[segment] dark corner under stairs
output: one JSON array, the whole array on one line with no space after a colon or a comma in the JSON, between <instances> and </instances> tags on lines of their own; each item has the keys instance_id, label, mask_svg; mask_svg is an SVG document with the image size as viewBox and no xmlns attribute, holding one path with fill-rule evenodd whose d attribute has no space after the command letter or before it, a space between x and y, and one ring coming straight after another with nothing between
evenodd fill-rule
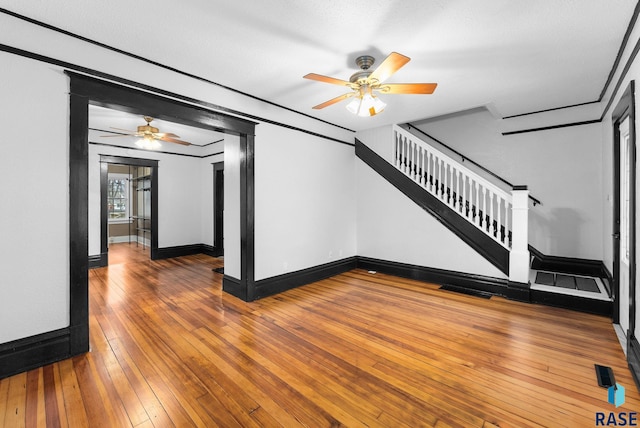
<instances>
[{"instance_id":1,"label":"dark corner under stairs","mask_svg":"<svg viewBox=\"0 0 640 428\"><path fill-rule=\"evenodd\" d=\"M613 309L608 277L601 263L594 261L569 259L545 256L531 246L532 262L527 301L602 315L611 316ZM355 150L356 156L419 206L429 213L503 273L509 276L509 251L473 224L463 218L442 201L428 192L398 169L356 138ZM476 212L476 207L467 205L462 209L470 210L474 218L479 215L482 226L487 230L492 226L486 220L482 212ZM448 198L457 198L456 192L444 187L441 192ZM505 231L503 227L499 232L504 239ZM423 178L433 183L433 176ZM506 239L511 240L510 232ZM460 287L454 287L459 291Z\"/></svg>"}]
</instances>

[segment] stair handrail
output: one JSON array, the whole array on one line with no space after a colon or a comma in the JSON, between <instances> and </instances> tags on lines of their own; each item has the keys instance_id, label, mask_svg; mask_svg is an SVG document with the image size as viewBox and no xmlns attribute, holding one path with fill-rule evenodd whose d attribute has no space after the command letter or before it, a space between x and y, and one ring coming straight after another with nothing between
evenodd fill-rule
<instances>
[{"instance_id":1,"label":"stair handrail","mask_svg":"<svg viewBox=\"0 0 640 428\"><path fill-rule=\"evenodd\" d=\"M392 164L400 171L433 195L439 198L453 210L506 249L511 250L510 231L513 201L512 194L502 189L449 156L406 130L397 125L393 125Z\"/></svg>"},{"instance_id":2,"label":"stair handrail","mask_svg":"<svg viewBox=\"0 0 640 428\"><path fill-rule=\"evenodd\" d=\"M408 122L406 125L410 129L414 129L426 137L436 142L461 158L463 162L469 162L481 170L494 177L513 189L514 185L505 179L501 177L492 171L483 166L471 159L465 155L452 148L443 142L428 134L423 130ZM542 205L542 202L537 198L529 194L528 198L533 202L533 206Z\"/></svg>"},{"instance_id":3,"label":"stair handrail","mask_svg":"<svg viewBox=\"0 0 640 428\"><path fill-rule=\"evenodd\" d=\"M420 139L408 131L397 125L393 125L393 128L396 133L408 138L414 139L415 142L428 146L428 150L436 153L440 159L444 160L451 165L455 165L459 170L464 171L465 175L472 177L475 181L483 184L487 188L496 194L500 195L504 199L511 202L511 194L508 192L497 186L490 181L465 166L458 161L452 158L440 150Z\"/></svg>"},{"instance_id":4,"label":"stair handrail","mask_svg":"<svg viewBox=\"0 0 640 428\"><path fill-rule=\"evenodd\" d=\"M526 186L514 186L508 191L504 190L432 145L398 125L392 125L393 137L390 162L399 171L430 194L437 198L457 214L476 227L493 240L509 251L509 280L515 283L527 284L530 272L529 267L530 254L528 250L528 208L529 192Z\"/></svg>"}]
</instances>

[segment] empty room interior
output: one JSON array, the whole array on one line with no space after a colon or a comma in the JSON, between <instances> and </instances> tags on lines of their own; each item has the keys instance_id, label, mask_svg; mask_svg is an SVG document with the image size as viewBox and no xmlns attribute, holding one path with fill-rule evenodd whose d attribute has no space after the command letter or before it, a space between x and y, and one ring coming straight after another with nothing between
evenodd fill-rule
<instances>
[{"instance_id":1,"label":"empty room interior","mask_svg":"<svg viewBox=\"0 0 640 428\"><path fill-rule=\"evenodd\" d=\"M185 426L576 427L638 424L640 404L640 274L637 270L638 180L635 79L640 76L640 2L631 0L457 1L374 1L110 2L0 0L0 71L2 218L0 225L0 426L65 426L152 427Z\"/></svg>"}]
</instances>

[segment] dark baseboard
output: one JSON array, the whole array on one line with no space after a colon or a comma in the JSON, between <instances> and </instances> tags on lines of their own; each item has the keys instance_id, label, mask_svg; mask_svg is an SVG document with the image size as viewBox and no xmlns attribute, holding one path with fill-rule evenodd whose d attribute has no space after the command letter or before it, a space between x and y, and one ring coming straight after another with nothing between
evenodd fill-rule
<instances>
[{"instance_id":1,"label":"dark baseboard","mask_svg":"<svg viewBox=\"0 0 640 428\"><path fill-rule=\"evenodd\" d=\"M207 254L208 248L214 248L203 244L188 244L190 245L185 245L169 247L157 248L155 254L154 260L164 259L184 256L196 254ZM216 255L217 256L221 255L221 253Z\"/></svg>"},{"instance_id":2,"label":"dark baseboard","mask_svg":"<svg viewBox=\"0 0 640 428\"><path fill-rule=\"evenodd\" d=\"M324 279L356 268L357 264L357 257L350 257L344 259L280 275L260 280L255 282L255 298L261 298L278 293L300 286Z\"/></svg>"},{"instance_id":3,"label":"dark baseboard","mask_svg":"<svg viewBox=\"0 0 640 428\"><path fill-rule=\"evenodd\" d=\"M451 285L456 287L488 293L505 297L513 300L529 302L529 285L511 282L505 279L465 273L421 266L364 257L357 257L357 267L363 269L376 271L401 277L444 285Z\"/></svg>"},{"instance_id":4,"label":"dark baseboard","mask_svg":"<svg viewBox=\"0 0 640 428\"><path fill-rule=\"evenodd\" d=\"M613 311L613 303L610 301L605 301L587 298L579 296L574 296L531 289L530 292L531 303L535 303L572 310L600 315L608 317L612 317Z\"/></svg>"},{"instance_id":5,"label":"dark baseboard","mask_svg":"<svg viewBox=\"0 0 640 428\"><path fill-rule=\"evenodd\" d=\"M529 251L533 256L532 269L541 270L547 270L557 272L591 276L595 277L604 278L608 276L606 267L602 261L598 260L583 259L546 255L529 245Z\"/></svg>"},{"instance_id":6,"label":"dark baseboard","mask_svg":"<svg viewBox=\"0 0 640 428\"><path fill-rule=\"evenodd\" d=\"M637 338L634 337L628 340L627 353L627 357L629 368L632 374L637 387L640 392L640 344Z\"/></svg>"},{"instance_id":7,"label":"dark baseboard","mask_svg":"<svg viewBox=\"0 0 640 428\"><path fill-rule=\"evenodd\" d=\"M45 333L34 336L0 344L0 379L33 369L71 357L70 346L70 332L68 328L58 330Z\"/></svg>"},{"instance_id":8,"label":"dark baseboard","mask_svg":"<svg viewBox=\"0 0 640 428\"><path fill-rule=\"evenodd\" d=\"M246 282L230 276L225 274L223 277L222 286L222 290L244 301L248 301L249 296L248 295L247 286Z\"/></svg>"},{"instance_id":9,"label":"dark baseboard","mask_svg":"<svg viewBox=\"0 0 640 428\"><path fill-rule=\"evenodd\" d=\"M221 256L225 253L224 252L222 248L218 248L207 244L201 244L201 253L208 255L212 257L217 257Z\"/></svg>"},{"instance_id":10,"label":"dark baseboard","mask_svg":"<svg viewBox=\"0 0 640 428\"><path fill-rule=\"evenodd\" d=\"M486 234L475 225L466 220L438 198L434 196L412 180L403 173L364 144L357 139L355 148L356 156L402 193L423 209L429 213L452 232L501 271L507 275L509 271L509 254L508 250Z\"/></svg>"},{"instance_id":11,"label":"dark baseboard","mask_svg":"<svg viewBox=\"0 0 640 428\"><path fill-rule=\"evenodd\" d=\"M89 269L104 267L108 265L108 254L106 253L101 253L97 255L90 255L88 259L88 265Z\"/></svg>"}]
</instances>

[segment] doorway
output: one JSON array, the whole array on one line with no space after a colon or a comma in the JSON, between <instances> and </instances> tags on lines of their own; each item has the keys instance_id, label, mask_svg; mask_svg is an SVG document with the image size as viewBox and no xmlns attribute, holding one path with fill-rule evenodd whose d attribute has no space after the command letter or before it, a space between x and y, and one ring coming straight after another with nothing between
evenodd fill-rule
<instances>
[{"instance_id":1,"label":"doorway","mask_svg":"<svg viewBox=\"0 0 640 428\"><path fill-rule=\"evenodd\" d=\"M224 195L224 162L218 162L213 164L213 198L214 204L213 229L214 233L213 240L214 254L218 257L224 257ZM224 267L213 269L218 273L224 274Z\"/></svg>"},{"instance_id":2,"label":"doorway","mask_svg":"<svg viewBox=\"0 0 640 428\"><path fill-rule=\"evenodd\" d=\"M613 320L626 353L630 342L635 337L636 253L636 155L634 89L634 81L631 81L612 115L614 161L613 166L614 173L613 182L614 186L613 199L613 259L614 265L613 279L614 315Z\"/></svg>"},{"instance_id":3,"label":"doorway","mask_svg":"<svg viewBox=\"0 0 640 428\"><path fill-rule=\"evenodd\" d=\"M87 352L89 348L88 259L88 159L88 108L90 104L137 114L149 114L157 118L236 135L235 152L228 155L238 162L236 172L240 196L237 208L239 260L238 278L233 278L225 274L223 280L223 290L244 300L253 300L256 293L254 267L255 252L254 233L254 144L255 122L220 113L223 108L159 89L113 77L118 84L67 71L70 78L69 169L69 221L71 226L69 232L69 256L70 264L69 287L69 308L68 351L64 355L71 356ZM154 258L154 247L152 243L150 258ZM152 199L152 204L157 205L157 197ZM152 221L158 222L157 211ZM157 233L157 225L152 233ZM155 180L158 174L156 165Z\"/></svg>"},{"instance_id":4,"label":"doorway","mask_svg":"<svg viewBox=\"0 0 640 428\"><path fill-rule=\"evenodd\" d=\"M122 262L123 258L130 257L154 259L157 255L158 243L158 161L154 160L108 155L101 155L100 160L101 238L101 253L106 255L106 265L111 264L115 261ZM119 247L117 252L109 254L110 244L121 246L127 244L132 250L135 245L134 253ZM115 229L119 229L119 233L113 233Z\"/></svg>"}]
</instances>

